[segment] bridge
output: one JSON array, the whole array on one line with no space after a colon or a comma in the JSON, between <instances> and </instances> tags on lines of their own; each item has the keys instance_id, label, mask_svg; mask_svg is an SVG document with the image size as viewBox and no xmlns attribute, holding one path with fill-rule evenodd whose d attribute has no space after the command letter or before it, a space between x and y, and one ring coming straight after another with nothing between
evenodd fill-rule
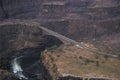
<instances>
[{"instance_id":1,"label":"bridge","mask_svg":"<svg viewBox=\"0 0 120 80\"><path fill-rule=\"evenodd\" d=\"M79 42L76 41L67 37L60 34L56 32L41 26L38 26L39 28L46 32L47 32L47 34L54 36L61 40L64 44L72 44L81 49L87 50L88 51L94 53L94 54L105 55L112 58L118 58L118 56L117 55L113 55L102 52L96 51L98 50L91 49L91 48L84 45Z\"/></svg>"},{"instance_id":2,"label":"bridge","mask_svg":"<svg viewBox=\"0 0 120 80\"><path fill-rule=\"evenodd\" d=\"M107 53L96 51L98 50L91 49L91 48L84 45L79 42L76 41L67 37L60 34L56 32L46 28L42 26L41 25L39 22L40 21L32 20L21 20L23 21L19 20L6 20L8 21L0 22L0 26L5 25L14 25L19 24L29 26L34 26L32 27L37 26L38 26L38 28L42 29L42 30L45 34L54 36L61 40L63 43L67 45L68 44L72 44L77 47L81 49L86 50L95 54L104 55L109 57L118 59L120 57L117 55L107 54Z\"/></svg>"}]
</instances>

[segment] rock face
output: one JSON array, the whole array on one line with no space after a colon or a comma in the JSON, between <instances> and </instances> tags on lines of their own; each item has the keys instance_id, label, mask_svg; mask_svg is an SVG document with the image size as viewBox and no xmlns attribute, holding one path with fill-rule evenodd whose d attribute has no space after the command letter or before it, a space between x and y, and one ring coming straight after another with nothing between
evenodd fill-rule
<instances>
[{"instance_id":1,"label":"rock face","mask_svg":"<svg viewBox=\"0 0 120 80\"><path fill-rule=\"evenodd\" d=\"M0 13L1 11L0 16L0 20L2 20L3 14L1 6L0 8Z\"/></svg>"},{"instance_id":2,"label":"rock face","mask_svg":"<svg viewBox=\"0 0 120 80\"><path fill-rule=\"evenodd\" d=\"M80 3L88 5L87 4L90 6L91 5L92 6L93 4L93 6L97 5L101 6L105 5L103 6L108 6L109 4L109 6L118 4L119 2L119 0L108 0L110 1L106 0L75 0L77 1L71 0L66 0L71 3L82 4Z\"/></svg>"},{"instance_id":3,"label":"rock face","mask_svg":"<svg viewBox=\"0 0 120 80\"><path fill-rule=\"evenodd\" d=\"M58 45L62 43L61 41L60 41L56 38L52 36L46 35L45 35L41 32L44 32L36 26L28 26L20 24L12 25L11 25L7 24L9 25L4 25L0 26L0 38L1 36L0 43L0 47L1 45L0 50L1 52L4 51L2 52L6 51L6 52L18 50L26 48L39 47L41 46L39 45L44 45L41 47L46 48L48 47L46 46L53 46L51 45L56 44ZM2 54L2 53L0 54L1 56ZM48 42L50 41L51 43Z\"/></svg>"},{"instance_id":4,"label":"rock face","mask_svg":"<svg viewBox=\"0 0 120 80\"><path fill-rule=\"evenodd\" d=\"M19 80L15 75L4 70L0 70L0 80Z\"/></svg>"},{"instance_id":5,"label":"rock face","mask_svg":"<svg viewBox=\"0 0 120 80\"><path fill-rule=\"evenodd\" d=\"M24 71L24 72L30 80L35 80L39 79L41 80L46 79L44 80L49 80L51 76L50 76L48 71L47 70L43 65L42 63L41 52L47 48L51 47L55 45L59 46L60 45L63 43L60 40L53 36L48 35L44 35L42 30L40 29L36 26L24 25L23 23L21 24L10 24L0 25L0 47L0 59L3 60L8 60L9 58L9 61L6 65L5 61L1 62L0 68L4 69L8 69L5 67L8 66L10 67L11 58L12 59L19 56L24 56L20 61L22 67ZM6 78L6 80L10 80L8 79ZM31 72L32 70L32 74ZM4 80L3 78L2 80ZM3 64L5 65L2 65Z\"/></svg>"},{"instance_id":6,"label":"rock face","mask_svg":"<svg viewBox=\"0 0 120 80\"><path fill-rule=\"evenodd\" d=\"M119 45L119 39L117 39L120 33L120 27L119 29L120 23L120 5L120 1L116 0L81 0L75 0L77 1L72 0L66 4L67 6L68 12L64 18L63 21L52 21L44 23L43 22L43 26L47 26L46 27L64 35L75 40L82 42L89 42L94 44L101 50L107 50L108 53L118 53L119 51L120 46ZM112 37L112 40L110 40L111 39ZM109 44L109 49L108 47ZM109 40L108 39L109 37Z\"/></svg>"},{"instance_id":7,"label":"rock face","mask_svg":"<svg viewBox=\"0 0 120 80\"><path fill-rule=\"evenodd\" d=\"M7 52L17 50L23 49L24 48L37 46L35 43L35 45L31 43L33 42L29 40L33 40L31 39L35 37L38 38L36 37L41 36L42 33L41 30L36 27L32 28L34 27L24 26L22 26L18 24L19 25L6 25L0 26L0 38L1 36L0 43L0 47L1 45L0 49L1 53L0 55L2 55L2 52L6 51Z\"/></svg>"},{"instance_id":8,"label":"rock face","mask_svg":"<svg viewBox=\"0 0 120 80\"><path fill-rule=\"evenodd\" d=\"M31 21L34 20L41 22L42 25L50 29L68 37L81 42L90 43L94 44L94 45L102 51L106 51L108 53L114 53L118 54L119 53L120 45L120 15L120 1L118 0L58 0L24 0L26 1L20 0L0 0L0 20L2 21L6 19L12 20L13 19L26 20L26 19ZM42 61L40 53L47 48L57 45L58 46L62 44L62 42L58 39L52 36L47 35L43 35L43 33L41 29L40 29L36 26L31 26L20 24L11 25L6 23L5 25L0 25L0 58L10 58L10 60L15 57L18 56L24 56L23 61L21 65L25 64L27 64L23 66L25 73L29 77L34 80L44 79L47 80L51 79L51 77L48 71L44 65L40 63L42 63ZM33 74L31 74L30 70L31 72L32 70Z\"/></svg>"},{"instance_id":9,"label":"rock face","mask_svg":"<svg viewBox=\"0 0 120 80\"><path fill-rule=\"evenodd\" d=\"M59 80L90 80L119 80L120 78L119 74L120 72L119 68L120 66L120 61L119 59L109 58L104 55L95 54L83 49L77 48L77 47L72 45L66 46L62 46L56 49L54 49L50 51L49 50L45 51L44 50L43 56L42 54L44 60L43 62L50 73L50 75L52 75L53 80L57 80L55 75L58 75L60 77ZM110 72L113 71L112 73Z\"/></svg>"},{"instance_id":10,"label":"rock face","mask_svg":"<svg viewBox=\"0 0 120 80\"><path fill-rule=\"evenodd\" d=\"M39 11L41 11L41 6L40 8L42 0L35 0L37 1L31 0L22 1L16 0L10 0L12 1L6 0L1 0L3 5L3 7L8 16L8 18L25 18L23 19L28 18L32 18L30 19L35 18L38 16L39 16Z\"/></svg>"},{"instance_id":11,"label":"rock face","mask_svg":"<svg viewBox=\"0 0 120 80\"><path fill-rule=\"evenodd\" d=\"M71 0L62 0L58 1L54 0L52 2L48 0L35 0L37 1L31 0L22 1L16 0L10 0L12 1L6 0L1 0L0 9L1 12L0 15L2 15L3 18L21 19L35 19L40 20L44 18L49 19L54 18L52 19L62 18L69 15L71 11L72 12L76 11L79 12L83 13L85 10L84 16L86 17L88 16L89 18L91 14L95 16L96 15L97 17L97 14L103 15L108 16L104 14L108 14L106 12L102 11L101 10L101 9L112 8L119 6L120 2L119 0L108 0L110 1L106 0L75 0L77 1ZM110 10L110 14L111 13L116 12L116 9L114 12L112 9L112 12ZM85 9L81 12L82 8L83 8ZM98 8L100 8L100 12L101 11L100 13ZM89 9L89 8L93 8L94 9ZM55 17L55 16L59 16L60 17ZM60 11L62 12L59 12ZM46 15L48 16L45 16Z\"/></svg>"}]
</instances>

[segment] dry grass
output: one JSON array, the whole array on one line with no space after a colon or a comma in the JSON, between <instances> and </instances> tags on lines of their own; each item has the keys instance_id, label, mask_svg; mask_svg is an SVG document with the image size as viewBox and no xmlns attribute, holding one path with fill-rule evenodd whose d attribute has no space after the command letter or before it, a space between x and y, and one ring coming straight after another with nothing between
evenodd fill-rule
<instances>
[{"instance_id":1,"label":"dry grass","mask_svg":"<svg viewBox=\"0 0 120 80\"><path fill-rule=\"evenodd\" d=\"M76 48L78 47L72 46L63 46L65 47L61 46L63 47L52 52L51 53L52 57L53 57L56 64L58 68L58 71L63 74L63 73L67 74L71 74L79 76L88 77L101 77L110 78L114 80L119 80L120 78L120 68L119 70L120 64L120 60L106 57L107 56L97 55L96 55L87 51Z\"/></svg>"}]
</instances>

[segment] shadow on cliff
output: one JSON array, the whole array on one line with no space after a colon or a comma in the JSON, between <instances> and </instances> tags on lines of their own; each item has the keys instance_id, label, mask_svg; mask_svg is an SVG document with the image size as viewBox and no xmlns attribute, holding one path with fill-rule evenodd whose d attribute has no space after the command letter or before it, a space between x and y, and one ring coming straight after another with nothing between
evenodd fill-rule
<instances>
[{"instance_id":1,"label":"shadow on cliff","mask_svg":"<svg viewBox=\"0 0 120 80\"><path fill-rule=\"evenodd\" d=\"M2 63L4 63L7 59L7 64L0 66L1 69L5 68L3 69L10 71L11 71L10 68L11 63L10 63L12 59L14 59L16 57L22 56L24 57L19 60L20 64L23 69L25 74L31 79L29 80L37 80L39 78L41 80L51 80L51 76L50 78L49 73L45 68L41 62L42 62L41 56L41 52L53 46L57 46L58 47L64 43L59 39L55 37L50 35L46 35L42 33L43 31L37 27L33 26L27 26L19 24L20 25L16 24L18 25L8 25L0 26L0 38L1 36L0 43L0 61L2 58L2 60L4 59L5 61L2 61ZM8 66L7 68L5 67ZM1 65L1 62L0 63Z\"/></svg>"},{"instance_id":2,"label":"shadow on cliff","mask_svg":"<svg viewBox=\"0 0 120 80\"><path fill-rule=\"evenodd\" d=\"M23 56L23 57L20 62L20 64L24 71L26 75L30 78L34 80L35 78L35 80L39 78L39 79L43 80L41 79L49 80L47 79L51 80L51 75L50 77L49 73L45 68L42 63L41 54L41 52L48 48L49 48L55 45L58 47L62 44L63 44L62 41L61 41L55 37L53 36L48 35L44 35L43 38L44 39L42 43L38 44L40 45L36 47L26 48L13 52L16 53L15 57L18 56Z\"/></svg>"}]
</instances>

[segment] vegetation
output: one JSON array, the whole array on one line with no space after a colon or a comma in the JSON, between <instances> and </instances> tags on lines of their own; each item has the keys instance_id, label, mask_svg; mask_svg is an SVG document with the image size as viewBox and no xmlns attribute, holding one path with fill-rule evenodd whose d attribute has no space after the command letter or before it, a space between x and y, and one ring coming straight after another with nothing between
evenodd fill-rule
<instances>
[{"instance_id":1,"label":"vegetation","mask_svg":"<svg viewBox=\"0 0 120 80\"><path fill-rule=\"evenodd\" d=\"M99 67L100 66L99 61L96 61L96 66Z\"/></svg>"},{"instance_id":2,"label":"vegetation","mask_svg":"<svg viewBox=\"0 0 120 80\"><path fill-rule=\"evenodd\" d=\"M19 80L14 74L7 72L9 71L3 70L0 69L0 80Z\"/></svg>"},{"instance_id":3,"label":"vegetation","mask_svg":"<svg viewBox=\"0 0 120 80\"><path fill-rule=\"evenodd\" d=\"M108 55L104 55L104 57L106 60L110 57Z\"/></svg>"},{"instance_id":4,"label":"vegetation","mask_svg":"<svg viewBox=\"0 0 120 80\"><path fill-rule=\"evenodd\" d=\"M118 58L120 59L120 54L118 54Z\"/></svg>"},{"instance_id":5,"label":"vegetation","mask_svg":"<svg viewBox=\"0 0 120 80\"><path fill-rule=\"evenodd\" d=\"M57 49L59 47L56 45L54 45L46 49L49 51L52 51Z\"/></svg>"},{"instance_id":6,"label":"vegetation","mask_svg":"<svg viewBox=\"0 0 120 80\"><path fill-rule=\"evenodd\" d=\"M50 55L52 54L50 54L45 51L42 53L42 61L44 66L45 66L49 73L52 78L52 80L57 80L58 78L58 73L56 64L54 62L54 58Z\"/></svg>"},{"instance_id":7,"label":"vegetation","mask_svg":"<svg viewBox=\"0 0 120 80\"><path fill-rule=\"evenodd\" d=\"M52 57L51 60L52 61L56 63L58 71L61 73L71 74L83 76L91 74L91 75L93 74L94 76L94 74L98 77L104 76L107 77L115 78L119 78L120 68L119 70L120 64L120 60L118 59L108 58L108 56L96 54L91 54L87 51L79 49L76 49L76 47L70 46L66 46L61 48L62 50L62 52L57 49L53 52L49 51L45 53L50 54L49 57ZM114 78L113 80L115 80ZM55 59L52 59L53 58Z\"/></svg>"},{"instance_id":8,"label":"vegetation","mask_svg":"<svg viewBox=\"0 0 120 80\"><path fill-rule=\"evenodd\" d=\"M79 56L79 59L83 59L83 57L81 56Z\"/></svg>"},{"instance_id":9,"label":"vegetation","mask_svg":"<svg viewBox=\"0 0 120 80\"><path fill-rule=\"evenodd\" d=\"M0 58L0 69L8 70L10 68L9 59L7 58Z\"/></svg>"}]
</instances>

